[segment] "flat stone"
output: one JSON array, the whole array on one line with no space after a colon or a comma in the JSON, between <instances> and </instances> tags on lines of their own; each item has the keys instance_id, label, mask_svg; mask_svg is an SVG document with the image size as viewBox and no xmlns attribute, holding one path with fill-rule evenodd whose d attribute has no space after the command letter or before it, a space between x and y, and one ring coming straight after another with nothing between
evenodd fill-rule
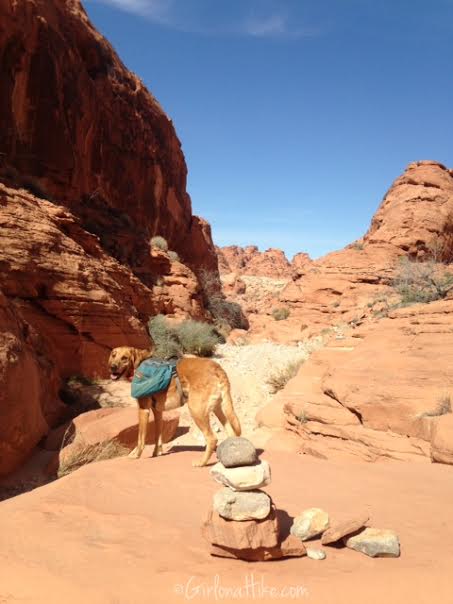
<instances>
[{"instance_id":1,"label":"flat stone","mask_svg":"<svg viewBox=\"0 0 453 604\"><path fill-rule=\"evenodd\" d=\"M214 465L210 472L216 481L227 486L236 491L245 491L254 490L270 484L271 480L270 465L265 461L261 461L255 465L229 468L225 468L221 462Z\"/></svg>"},{"instance_id":2,"label":"flat stone","mask_svg":"<svg viewBox=\"0 0 453 604\"><path fill-rule=\"evenodd\" d=\"M211 545L210 554L214 556L252 561L269 561L289 557L301 557L306 555L306 551L305 546L298 539L290 535L280 544L272 548L238 549L215 545Z\"/></svg>"},{"instance_id":3,"label":"flat stone","mask_svg":"<svg viewBox=\"0 0 453 604\"><path fill-rule=\"evenodd\" d=\"M229 468L251 465L257 462L257 454L255 446L248 439L241 437L229 437L222 442L217 448L217 457L224 467Z\"/></svg>"},{"instance_id":4,"label":"flat stone","mask_svg":"<svg viewBox=\"0 0 453 604\"><path fill-rule=\"evenodd\" d=\"M302 514L296 517L290 530L291 534L304 541L317 536L324 532L329 526L329 517L327 513L321 509L317 508L310 508L302 512Z\"/></svg>"},{"instance_id":5,"label":"flat stone","mask_svg":"<svg viewBox=\"0 0 453 604\"><path fill-rule=\"evenodd\" d=\"M369 519L369 515L365 513L357 516L336 524L325 531L322 536L321 543L325 545L338 542L341 539L346 536L352 535L364 527Z\"/></svg>"},{"instance_id":6,"label":"flat stone","mask_svg":"<svg viewBox=\"0 0 453 604\"><path fill-rule=\"evenodd\" d=\"M279 544L279 528L274 506L272 506L271 512L267 518L263 520L251 520L239 522L224 519L215 511L211 510L202 526L202 533L204 538L211 544L234 549L244 549L273 548Z\"/></svg>"},{"instance_id":7,"label":"flat stone","mask_svg":"<svg viewBox=\"0 0 453 604\"><path fill-rule=\"evenodd\" d=\"M269 514L271 510L271 499L264 491L256 491L236 492L226 487L215 493L213 500L213 508L223 518L230 520L240 521L251 520L261 520L266 518Z\"/></svg>"},{"instance_id":8,"label":"flat stone","mask_svg":"<svg viewBox=\"0 0 453 604\"><path fill-rule=\"evenodd\" d=\"M344 542L347 547L365 554L372 557L400 557L400 545L398 535L393 531L384 529L366 528L360 533L348 538L344 538Z\"/></svg>"},{"instance_id":9,"label":"flat stone","mask_svg":"<svg viewBox=\"0 0 453 604\"><path fill-rule=\"evenodd\" d=\"M306 553L308 557L309 558L315 560L323 560L326 558L326 554L323 550L319 549L311 548L307 548Z\"/></svg>"}]
</instances>

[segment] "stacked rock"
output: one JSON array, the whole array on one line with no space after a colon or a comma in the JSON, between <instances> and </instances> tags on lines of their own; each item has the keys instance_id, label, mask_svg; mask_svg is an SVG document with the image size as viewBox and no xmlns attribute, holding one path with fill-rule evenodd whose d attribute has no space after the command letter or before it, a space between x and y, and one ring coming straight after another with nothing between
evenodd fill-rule
<instances>
[{"instance_id":1,"label":"stacked rock","mask_svg":"<svg viewBox=\"0 0 453 604\"><path fill-rule=\"evenodd\" d=\"M203 526L203 534L211 545L211 555L236 558L246 560L270 560L290 556L302 556L306 554L304 545L296 538L291 535L282 539L275 507L269 495L260 489L271 483L271 475L269 463L259 460L254 446L249 440L239 437L231 437L222 442L217 449L218 463L212 468L211 473L215 480L225 486L213 496L213 506Z\"/></svg>"}]
</instances>

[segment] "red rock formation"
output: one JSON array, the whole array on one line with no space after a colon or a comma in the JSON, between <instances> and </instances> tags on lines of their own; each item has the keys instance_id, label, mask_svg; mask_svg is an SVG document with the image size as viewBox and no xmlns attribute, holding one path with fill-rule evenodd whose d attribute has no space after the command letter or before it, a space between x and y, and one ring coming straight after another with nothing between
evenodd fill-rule
<instances>
[{"instance_id":1,"label":"red rock formation","mask_svg":"<svg viewBox=\"0 0 453 604\"><path fill-rule=\"evenodd\" d=\"M42 197L66 204L82 220L82 226L101 237L102 245L121 261L127 261L132 268L141 264L147 253L146 243L155 233L164 236L185 262L197 271L201 266L216 271L217 263L208 224L192 215L190 199L186 191L186 166L180 144L171 121L140 80L126 69L108 42L94 29L78 0L34 0L23 2L0 0L0 79L2 86L0 105L0 175L11 184L23 186Z\"/></svg>"},{"instance_id":2,"label":"red rock formation","mask_svg":"<svg viewBox=\"0 0 453 604\"><path fill-rule=\"evenodd\" d=\"M0 132L0 283L4 336L0 345L1 417L0 475L13 469L60 418L62 409L57 393L60 379L73 374L104 375L109 348L122 344L147 347L146 321L152 315L162 312L175 316L205 316L202 294L195 274L205 268L217 277L217 261L208 223L192 215L190 199L186 191L186 164L171 121L137 77L128 72L106 40L94 30L78 0L0 0ZM157 234L165 237L182 260L173 262L167 253L151 253L149 239Z\"/></svg>"},{"instance_id":3,"label":"red rock formation","mask_svg":"<svg viewBox=\"0 0 453 604\"><path fill-rule=\"evenodd\" d=\"M448 441L452 431L450 387L448 377L453 358L453 300L445 300L398 309L390 312L389 317L355 330L346 337L331 340L327 346L315 352L301 368L298 374L260 413L259 424L277 428L284 427L300 436L300 451L324 458L350 456L369 461L384 459L453 463L453 441Z\"/></svg>"},{"instance_id":4,"label":"red rock formation","mask_svg":"<svg viewBox=\"0 0 453 604\"><path fill-rule=\"evenodd\" d=\"M451 259L453 250L453 172L440 164L429 160L410 164L404 174L393 183L373 219L369 230L363 238L341 250L333 252L313 262L298 254L292 261L293 277L282 287L269 290L269 283L261 283L261 289L267 291L265 296L259 295L247 285L247 294L241 298L245 308L250 314L251 335L255 339L274 337L272 333L281 328L282 336L279 341L297 341L336 325L354 323L374 316L379 310L377 300L391 297L394 293L391 285L401 258L406 256L422 260L430 255ZM289 318L277 327L270 316L272 309L283 305L290 310Z\"/></svg>"},{"instance_id":5,"label":"red rock formation","mask_svg":"<svg viewBox=\"0 0 453 604\"><path fill-rule=\"evenodd\" d=\"M276 278L291 276L291 266L282 250L271 248L261 253L256 246L248 246L244 248L237 246L227 246L220 248L216 248L217 254L219 258L219 268L222 273L235 273L240 276L245 275L260 276Z\"/></svg>"}]
</instances>

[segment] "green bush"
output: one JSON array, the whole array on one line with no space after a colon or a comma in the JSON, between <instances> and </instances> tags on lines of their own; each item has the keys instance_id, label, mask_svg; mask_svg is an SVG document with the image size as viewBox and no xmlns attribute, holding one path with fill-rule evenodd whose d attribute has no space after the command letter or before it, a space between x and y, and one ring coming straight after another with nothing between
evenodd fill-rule
<instances>
[{"instance_id":1,"label":"green bush","mask_svg":"<svg viewBox=\"0 0 453 604\"><path fill-rule=\"evenodd\" d=\"M217 322L226 322L233 329L248 329L249 325L241 307L238 303L227 300L222 293L221 283L216 273L208 271L202 271L199 276L199 280L204 297L206 306L213 318Z\"/></svg>"},{"instance_id":2,"label":"green bush","mask_svg":"<svg viewBox=\"0 0 453 604\"><path fill-rule=\"evenodd\" d=\"M272 314L273 318L277 321L284 320L288 318L290 314L290 310L288 308L284 307L279 307L281 308L275 308L272 310Z\"/></svg>"},{"instance_id":3,"label":"green bush","mask_svg":"<svg viewBox=\"0 0 453 604\"><path fill-rule=\"evenodd\" d=\"M215 332L213 326L209 324L192 320L188 320L181 323L176 329L177 336L185 353L194 354L204 357L212 356L215 350L216 345L220 343L220 338Z\"/></svg>"},{"instance_id":4,"label":"green bush","mask_svg":"<svg viewBox=\"0 0 453 604\"><path fill-rule=\"evenodd\" d=\"M168 244L165 238L164 238L160 236L155 236L151 238L150 242L151 248L155 248L159 249L163 251L168 251Z\"/></svg>"},{"instance_id":5,"label":"green bush","mask_svg":"<svg viewBox=\"0 0 453 604\"><path fill-rule=\"evenodd\" d=\"M446 270L445 266L431 260L424 262L418 262L405 258L401 261L393 282L393 286L396 291L401 297L401 304L405 306L418 303L426 303L445 298L450 290L453 288L453 274Z\"/></svg>"},{"instance_id":6,"label":"green bush","mask_svg":"<svg viewBox=\"0 0 453 604\"><path fill-rule=\"evenodd\" d=\"M164 315L158 315L148 321L148 329L155 346L154 356L161 359L167 360L174 357L178 358L182 356L183 352L182 347L174 328L169 325Z\"/></svg>"},{"instance_id":7,"label":"green bush","mask_svg":"<svg viewBox=\"0 0 453 604\"><path fill-rule=\"evenodd\" d=\"M207 323L191 320L187 320L177 325L171 326L163 315L158 315L149 321L148 326L149 332L155 346L155 357L163 359L179 358L185 353L190 354L194 354L205 357L213 355L216 345L222 341L221 337L217 332L216 327Z\"/></svg>"}]
</instances>

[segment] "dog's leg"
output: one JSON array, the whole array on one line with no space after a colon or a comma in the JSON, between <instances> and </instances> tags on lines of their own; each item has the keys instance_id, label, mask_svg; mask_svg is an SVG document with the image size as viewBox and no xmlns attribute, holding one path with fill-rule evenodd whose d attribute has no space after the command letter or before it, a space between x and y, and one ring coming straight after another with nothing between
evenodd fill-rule
<instances>
[{"instance_id":1,"label":"dog's leg","mask_svg":"<svg viewBox=\"0 0 453 604\"><path fill-rule=\"evenodd\" d=\"M149 409L139 408L138 413L139 422L138 423L138 439L136 448L130 453L128 457L136 459L140 457L143 451L145 444L148 425L149 419Z\"/></svg>"},{"instance_id":2,"label":"dog's leg","mask_svg":"<svg viewBox=\"0 0 453 604\"><path fill-rule=\"evenodd\" d=\"M153 453L153 457L159 456L163 454L162 441L162 411L157 409L153 406L152 408L154 416L155 428L155 445Z\"/></svg>"},{"instance_id":3,"label":"dog's leg","mask_svg":"<svg viewBox=\"0 0 453 604\"><path fill-rule=\"evenodd\" d=\"M189 404L189 408L194 421L205 437L206 443L206 448L201 460L192 463L193 467L201 467L206 466L210 459L212 454L215 450L217 445L217 439L212 430L209 419L209 411L206 410L203 414L190 409L190 401Z\"/></svg>"}]
</instances>

